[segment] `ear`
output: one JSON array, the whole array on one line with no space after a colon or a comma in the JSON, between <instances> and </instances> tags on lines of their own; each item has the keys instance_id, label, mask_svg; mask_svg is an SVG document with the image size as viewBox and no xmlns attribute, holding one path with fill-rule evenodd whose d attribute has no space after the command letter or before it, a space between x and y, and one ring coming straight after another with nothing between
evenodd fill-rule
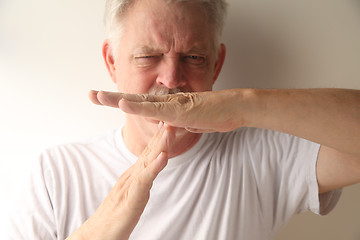
<instances>
[{"instance_id":1,"label":"ear","mask_svg":"<svg viewBox=\"0 0 360 240\"><path fill-rule=\"evenodd\" d=\"M226 52L226 48L224 44L222 42L219 48L217 59L215 63L215 72L213 80L213 83L215 83L221 71L223 64L225 60Z\"/></svg>"},{"instance_id":2,"label":"ear","mask_svg":"<svg viewBox=\"0 0 360 240\"><path fill-rule=\"evenodd\" d=\"M109 39L106 39L103 44L102 49L102 53L105 63L106 66L111 78L112 78L113 82L116 83L115 64L115 59L113 54L113 50Z\"/></svg>"}]
</instances>

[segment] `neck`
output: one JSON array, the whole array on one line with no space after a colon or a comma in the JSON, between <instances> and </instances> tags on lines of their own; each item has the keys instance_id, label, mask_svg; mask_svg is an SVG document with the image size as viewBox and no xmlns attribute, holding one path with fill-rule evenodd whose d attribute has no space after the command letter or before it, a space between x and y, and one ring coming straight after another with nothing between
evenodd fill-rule
<instances>
[{"instance_id":1,"label":"neck","mask_svg":"<svg viewBox=\"0 0 360 240\"><path fill-rule=\"evenodd\" d=\"M139 156L143 151L146 147L150 140L153 136L157 128L157 124L148 124L154 126L148 126L145 130L143 127L144 125L139 126L133 122L127 122L122 130L122 134L124 142L127 147L134 155ZM197 143L201 136L201 134L189 132L184 129L179 128L175 129L176 133L175 141L173 145L170 149L168 153L169 158L177 156L187 151L193 147Z\"/></svg>"}]
</instances>

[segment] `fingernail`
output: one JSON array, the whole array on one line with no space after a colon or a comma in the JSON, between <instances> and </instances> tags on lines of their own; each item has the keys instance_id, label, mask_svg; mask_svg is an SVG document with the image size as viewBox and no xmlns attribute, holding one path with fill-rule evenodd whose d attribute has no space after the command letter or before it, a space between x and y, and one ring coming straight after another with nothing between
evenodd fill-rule
<instances>
[{"instance_id":1,"label":"fingernail","mask_svg":"<svg viewBox=\"0 0 360 240\"><path fill-rule=\"evenodd\" d=\"M158 129L160 130L164 125L164 122L162 121L160 121L158 125Z\"/></svg>"}]
</instances>

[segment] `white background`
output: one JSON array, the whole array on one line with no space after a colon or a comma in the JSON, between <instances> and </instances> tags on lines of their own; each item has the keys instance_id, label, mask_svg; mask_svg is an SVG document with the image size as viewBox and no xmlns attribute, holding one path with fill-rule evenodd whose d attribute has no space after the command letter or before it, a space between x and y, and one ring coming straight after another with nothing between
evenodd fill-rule
<instances>
[{"instance_id":1,"label":"white background","mask_svg":"<svg viewBox=\"0 0 360 240\"><path fill-rule=\"evenodd\" d=\"M101 55L101 45L104 38L104 29L102 23L104 1L66 0L1 0L0 5L0 161L0 213L3 217L11 200L11 196L23 175L27 173L32 160L36 158L42 149L62 143L90 137L104 131L118 127L123 121L123 114L117 110L104 108L92 105L87 98L87 94L90 89L116 90L107 73ZM325 87L360 88L360 1L340 1L330 0L300 1L230 0L229 13L223 39L227 46L228 54L222 74L216 84L216 89L244 87L269 88L296 88ZM360 239L360 186L354 186L346 189L336 210L325 218L307 214L295 217L290 224L279 236L277 240L286 239Z\"/></svg>"}]
</instances>

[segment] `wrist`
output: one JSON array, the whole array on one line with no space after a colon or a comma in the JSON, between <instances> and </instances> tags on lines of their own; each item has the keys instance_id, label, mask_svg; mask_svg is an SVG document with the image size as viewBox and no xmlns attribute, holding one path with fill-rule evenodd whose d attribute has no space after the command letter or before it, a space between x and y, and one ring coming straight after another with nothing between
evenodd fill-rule
<instances>
[{"instance_id":1,"label":"wrist","mask_svg":"<svg viewBox=\"0 0 360 240\"><path fill-rule=\"evenodd\" d=\"M257 118L259 117L259 113L261 108L261 104L259 100L259 90L255 89L243 88L235 89L231 95L234 100L230 101L234 108L234 113L233 117L237 123L238 127L257 127Z\"/></svg>"}]
</instances>

